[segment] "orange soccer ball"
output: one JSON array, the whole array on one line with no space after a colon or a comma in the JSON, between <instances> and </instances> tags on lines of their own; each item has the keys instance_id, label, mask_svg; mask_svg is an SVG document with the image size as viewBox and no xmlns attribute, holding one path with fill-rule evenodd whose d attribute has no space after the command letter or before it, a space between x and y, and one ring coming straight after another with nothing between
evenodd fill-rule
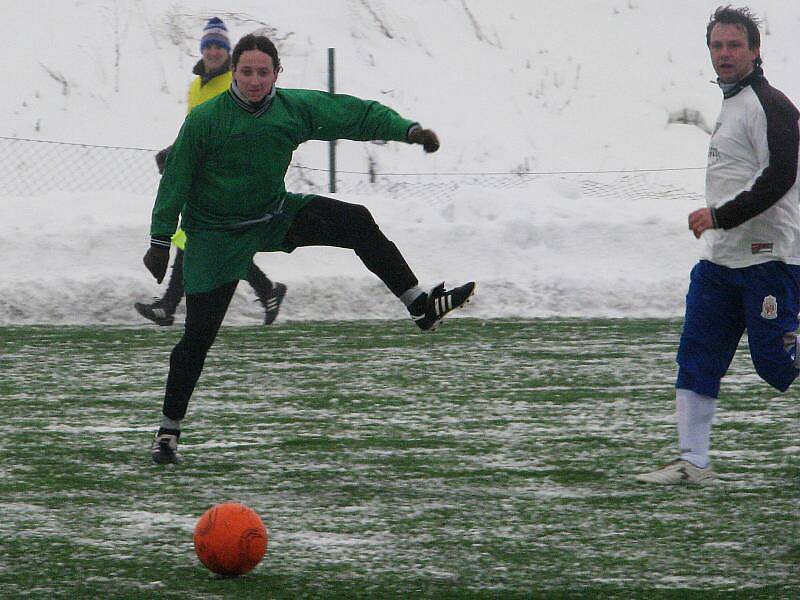
<instances>
[{"instance_id":1,"label":"orange soccer ball","mask_svg":"<svg viewBox=\"0 0 800 600\"><path fill-rule=\"evenodd\" d=\"M261 560L265 554L268 540L266 528L257 513L243 504L231 502L216 505L205 512L197 522L194 532L194 542L196 554L204 566L215 573L226 576L235 576L244 574L252 570Z\"/></svg>"}]
</instances>

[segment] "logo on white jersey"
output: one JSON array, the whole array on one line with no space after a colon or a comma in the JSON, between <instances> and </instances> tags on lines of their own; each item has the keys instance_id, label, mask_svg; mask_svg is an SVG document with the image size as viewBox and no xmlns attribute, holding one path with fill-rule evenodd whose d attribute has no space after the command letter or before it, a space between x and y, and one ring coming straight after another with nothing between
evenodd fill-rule
<instances>
[{"instance_id":1,"label":"logo on white jersey","mask_svg":"<svg viewBox=\"0 0 800 600\"><path fill-rule=\"evenodd\" d=\"M764 298L763 302L762 307L761 317L765 319L776 319L778 315L778 309L777 300L773 295L769 295Z\"/></svg>"},{"instance_id":2,"label":"logo on white jersey","mask_svg":"<svg viewBox=\"0 0 800 600\"><path fill-rule=\"evenodd\" d=\"M769 242L751 243L751 254L769 254L773 252L773 243Z\"/></svg>"}]
</instances>

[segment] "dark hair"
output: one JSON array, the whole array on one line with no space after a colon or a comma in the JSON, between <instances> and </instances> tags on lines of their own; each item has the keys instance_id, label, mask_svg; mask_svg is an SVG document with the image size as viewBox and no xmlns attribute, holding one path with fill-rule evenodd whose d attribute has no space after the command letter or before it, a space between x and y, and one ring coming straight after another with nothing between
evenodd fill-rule
<instances>
[{"instance_id":1,"label":"dark hair","mask_svg":"<svg viewBox=\"0 0 800 600\"><path fill-rule=\"evenodd\" d=\"M730 5L725 6L719 6L711 16L710 20L707 26L706 37L707 46L710 46L710 40L712 29L717 23L729 25L735 25L746 32L748 40L748 46L750 50L760 48L760 35L759 28L760 20L752 13L748 7L735 9ZM755 65L758 66L762 63L760 56L755 59Z\"/></svg>"},{"instance_id":2,"label":"dark hair","mask_svg":"<svg viewBox=\"0 0 800 600\"><path fill-rule=\"evenodd\" d=\"M280 61L277 49L273 42L265 36L249 34L241 38L235 47L232 53L232 68L235 70L242 53L249 50L258 50L268 55L272 58L273 66L276 73L281 70Z\"/></svg>"}]
</instances>

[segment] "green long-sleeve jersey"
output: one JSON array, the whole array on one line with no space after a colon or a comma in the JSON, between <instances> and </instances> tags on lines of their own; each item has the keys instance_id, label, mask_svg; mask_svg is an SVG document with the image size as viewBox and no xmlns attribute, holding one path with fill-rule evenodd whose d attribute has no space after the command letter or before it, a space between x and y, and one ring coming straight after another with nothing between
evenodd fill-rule
<instances>
[{"instance_id":1,"label":"green long-sleeve jersey","mask_svg":"<svg viewBox=\"0 0 800 600\"><path fill-rule=\"evenodd\" d=\"M257 251L282 250L283 239L298 211L305 205L309 197L286 192L284 180L294 150L304 141L333 139L406 141L408 130L414 123L382 104L349 96L302 89L277 89L267 111L251 113L239 104L230 90L197 107L187 116L170 153L152 212L151 236L171 236L176 230L179 216L187 237L184 273L187 293L205 292L231 280L245 278L249 262ZM238 231L225 229L240 223L259 219L280 208L282 215L268 223Z\"/></svg>"}]
</instances>

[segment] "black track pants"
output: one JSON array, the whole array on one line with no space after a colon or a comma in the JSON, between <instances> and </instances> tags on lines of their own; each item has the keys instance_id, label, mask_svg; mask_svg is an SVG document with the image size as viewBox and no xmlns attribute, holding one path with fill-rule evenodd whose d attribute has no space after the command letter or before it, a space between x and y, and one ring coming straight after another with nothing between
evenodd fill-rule
<instances>
[{"instance_id":1,"label":"black track pants","mask_svg":"<svg viewBox=\"0 0 800 600\"><path fill-rule=\"evenodd\" d=\"M185 416L190 398L201 373L208 352L214 341L239 281L233 281L206 293L186 294L186 317L183 337L173 349L170 358L170 364L163 407L163 415L174 420L181 420Z\"/></svg>"},{"instance_id":2,"label":"black track pants","mask_svg":"<svg viewBox=\"0 0 800 600\"><path fill-rule=\"evenodd\" d=\"M180 249L177 249L170 276L167 288L162 298L159 303L169 314L174 313L183 298L184 292L183 276L182 271L184 251Z\"/></svg>"},{"instance_id":3,"label":"black track pants","mask_svg":"<svg viewBox=\"0 0 800 600\"><path fill-rule=\"evenodd\" d=\"M286 244L291 247L316 246L329 246L353 249L368 269L380 278L398 298L408 289L417 285L418 281L397 248L380 230L367 208L316 195L296 217L286 236ZM206 293L186 295L186 317L184 335L172 351L162 414L171 419L180 420L184 418L191 395L200 376L207 354L215 339L238 283L234 281Z\"/></svg>"},{"instance_id":4,"label":"black track pants","mask_svg":"<svg viewBox=\"0 0 800 600\"><path fill-rule=\"evenodd\" d=\"M361 205L352 204L321 196L315 196L297 216L287 234L285 241L289 247L318 246L329 246L352 249L370 271L379 277L395 296L399 297L407 290L417 285L418 281L394 243L387 239L375 222L369 210Z\"/></svg>"}]
</instances>

